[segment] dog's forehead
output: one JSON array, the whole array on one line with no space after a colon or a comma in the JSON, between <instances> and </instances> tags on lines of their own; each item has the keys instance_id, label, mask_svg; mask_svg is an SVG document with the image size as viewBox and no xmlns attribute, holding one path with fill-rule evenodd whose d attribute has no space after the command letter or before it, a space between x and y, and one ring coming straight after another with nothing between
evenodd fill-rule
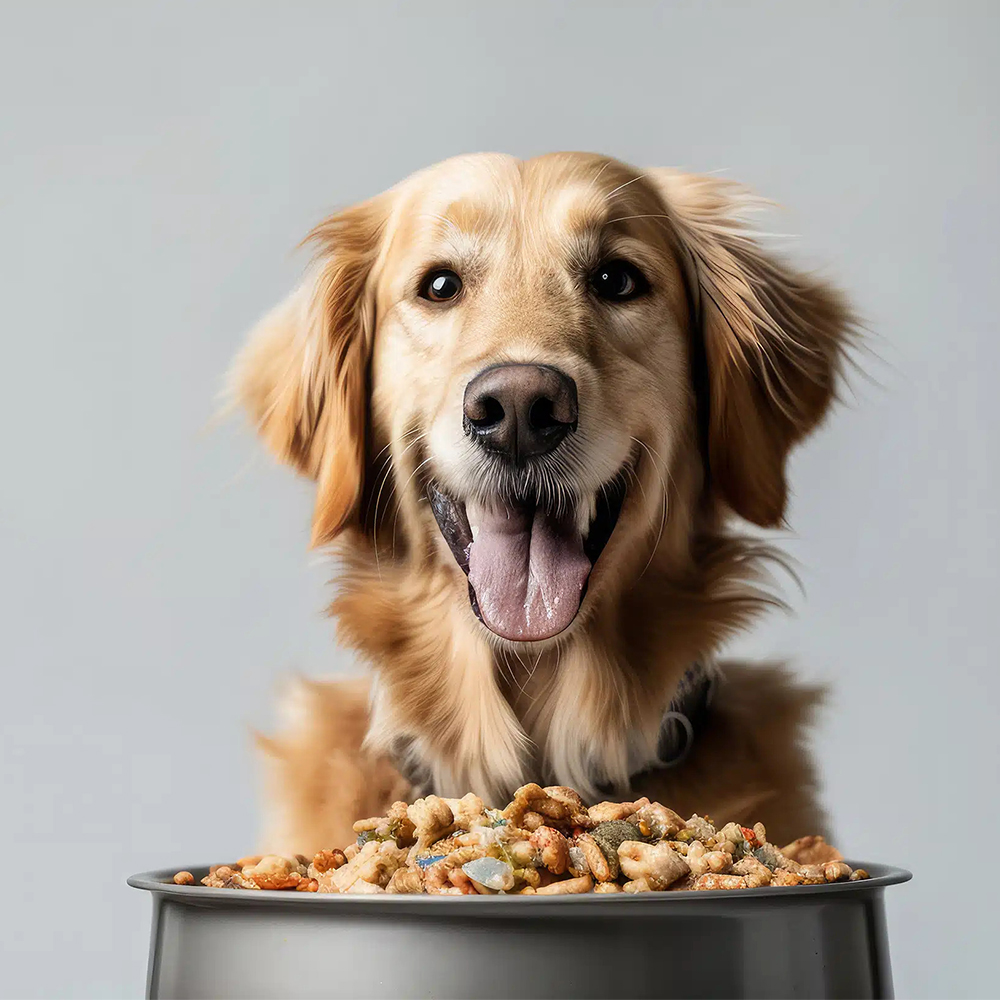
<instances>
[{"instance_id":1,"label":"dog's forehead","mask_svg":"<svg viewBox=\"0 0 1000 1000\"><path fill-rule=\"evenodd\" d=\"M425 226L447 225L472 234L489 228L513 208L520 184L520 165L515 158L496 154L477 154L453 158L421 171L404 182L403 211L415 220L422 220Z\"/></svg>"},{"instance_id":2,"label":"dog's forehead","mask_svg":"<svg viewBox=\"0 0 1000 1000\"><path fill-rule=\"evenodd\" d=\"M523 164L523 185L525 206L532 214L552 228L575 235L597 232L614 223L636 221L662 211L662 206L654 189L646 180L642 171L622 162L595 154L575 153L557 153L538 157Z\"/></svg>"},{"instance_id":3,"label":"dog's forehead","mask_svg":"<svg viewBox=\"0 0 1000 1000\"><path fill-rule=\"evenodd\" d=\"M536 244L597 237L607 226L633 231L643 227L629 225L630 221L648 219L663 211L655 191L643 181L642 173L624 163L594 154L559 153L524 161L497 154L480 154L453 158L413 176L404 186L398 217L397 236L403 245L414 248L436 242L478 248L489 245Z\"/></svg>"}]
</instances>

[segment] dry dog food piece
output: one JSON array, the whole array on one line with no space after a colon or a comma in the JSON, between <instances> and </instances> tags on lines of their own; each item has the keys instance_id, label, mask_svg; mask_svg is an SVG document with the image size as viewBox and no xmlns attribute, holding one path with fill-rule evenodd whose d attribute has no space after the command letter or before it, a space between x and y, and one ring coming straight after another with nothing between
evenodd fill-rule
<instances>
[{"instance_id":1,"label":"dry dog food piece","mask_svg":"<svg viewBox=\"0 0 1000 1000\"><path fill-rule=\"evenodd\" d=\"M338 875L345 873L353 867L349 874L345 874L342 881L349 884L341 887L341 891L348 891L354 881L359 880L377 885L382 888L386 886L396 870L405 864L408 851L399 847L392 841L369 843L351 863L336 870L332 877L333 884L338 884Z\"/></svg>"},{"instance_id":2,"label":"dry dog food piece","mask_svg":"<svg viewBox=\"0 0 1000 1000\"><path fill-rule=\"evenodd\" d=\"M408 817L413 826L417 849L428 846L451 832L454 827L454 815L446 800L434 795L430 795L418 800L408 807Z\"/></svg>"},{"instance_id":3,"label":"dry dog food piece","mask_svg":"<svg viewBox=\"0 0 1000 1000\"><path fill-rule=\"evenodd\" d=\"M799 873L782 868L778 868L773 873L771 884L775 886L790 886L803 884L805 880Z\"/></svg>"},{"instance_id":4,"label":"dry dog food piece","mask_svg":"<svg viewBox=\"0 0 1000 1000\"><path fill-rule=\"evenodd\" d=\"M799 866L798 872L803 880L804 884L823 884L827 881L824 866L820 864L812 864Z\"/></svg>"},{"instance_id":5,"label":"dry dog food piece","mask_svg":"<svg viewBox=\"0 0 1000 1000\"><path fill-rule=\"evenodd\" d=\"M746 879L739 875L706 873L695 880L694 889L699 890L718 890L743 889L748 888Z\"/></svg>"},{"instance_id":6,"label":"dry dog food piece","mask_svg":"<svg viewBox=\"0 0 1000 1000\"><path fill-rule=\"evenodd\" d=\"M630 880L644 880L652 891L665 890L676 880L690 871L687 860L663 842L653 845L637 841L624 841L617 849L621 869Z\"/></svg>"},{"instance_id":7,"label":"dry dog food piece","mask_svg":"<svg viewBox=\"0 0 1000 1000\"><path fill-rule=\"evenodd\" d=\"M648 798L643 798L634 802L603 802L590 807L587 811L591 819L596 823L601 823L628 819L634 817L639 810L650 805Z\"/></svg>"},{"instance_id":8,"label":"dry dog food piece","mask_svg":"<svg viewBox=\"0 0 1000 1000\"><path fill-rule=\"evenodd\" d=\"M772 883L772 873L770 869L759 861L752 855L747 855L733 865L731 873L745 877L748 888L757 888Z\"/></svg>"},{"instance_id":9,"label":"dry dog food piece","mask_svg":"<svg viewBox=\"0 0 1000 1000\"><path fill-rule=\"evenodd\" d=\"M643 835L657 840L668 839L681 830L685 828L685 822L677 813L657 802L651 803L647 801L638 808L632 819L638 826Z\"/></svg>"},{"instance_id":10,"label":"dry dog food piece","mask_svg":"<svg viewBox=\"0 0 1000 1000\"><path fill-rule=\"evenodd\" d=\"M716 830L712 823L705 817L694 814L686 822L684 830L680 831L681 835L686 832L688 840L694 839L701 840L704 844L716 836ZM725 838L720 835L719 839L720 843ZM679 834L677 839L682 839Z\"/></svg>"},{"instance_id":11,"label":"dry dog food piece","mask_svg":"<svg viewBox=\"0 0 1000 1000\"><path fill-rule=\"evenodd\" d=\"M315 876L318 886L318 891L322 893L337 892L348 892L359 879L381 887L386 884L394 871L402 864L405 852L391 841L382 842L370 841L365 844L349 862L335 869L330 869Z\"/></svg>"},{"instance_id":12,"label":"dry dog food piece","mask_svg":"<svg viewBox=\"0 0 1000 1000\"><path fill-rule=\"evenodd\" d=\"M638 841L642 836L636 825L622 820L602 822L591 831L591 836L607 860L611 878L617 878L621 869L619 848L623 843Z\"/></svg>"},{"instance_id":13,"label":"dry dog food piece","mask_svg":"<svg viewBox=\"0 0 1000 1000\"><path fill-rule=\"evenodd\" d=\"M473 793L455 799L429 795L410 804L395 801L385 814L355 822L356 843L317 852L313 858L250 855L231 865L213 866L201 884L213 888L359 894L397 893L451 895L503 894L542 895L730 890L819 884L869 878L863 869L853 870L821 836L802 837L781 849L768 842L764 824L745 826L731 821L718 828L710 818L696 814L686 820L668 807L644 798L629 802L603 802L586 808L574 789L530 783L519 788L505 809L492 809ZM180 886L196 884L191 872L178 872L173 881Z\"/></svg>"},{"instance_id":14,"label":"dry dog food piece","mask_svg":"<svg viewBox=\"0 0 1000 1000\"><path fill-rule=\"evenodd\" d=\"M538 851L538 859L541 865L553 874L558 875L564 874L568 868L569 858L569 842L562 834L553 827L541 826L531 834L528 843Z\"/></svg>"},{"instance_id":15,"label":"dry dog food piece","mask_svg":"<svg viewBox=\"0 0 1000 1000\"><path fill-rule=\"evenodd\" d=\"M468 830L484 817L486 810L482 799L473 793L468 793L460 799L445 799L452 811L456 826Z\"/></svg>"},{"instance_id":16,"label":"dry dog food piece","mask_svg":"<svg viewBox=\"0 0 1000 1000\"><path fill-rule=\"evenodd\" d=\"M813 864L831 861L842 861L843 857L838 850L826 842L822 836L805 836L798 839L781 849L781 853L787 858L802 864Z\"/></svg>"},{"instance_id":17,"label":"dry dog food piece","mask_svg":"<svg viewBox=\"0 0 1000 1000\"><path fill-rule=\"evenodd\" d=\"M368 835L363 839L393 840L400 846L409 846L413 842L415 831L415 824L410 814L410 807L404 801L396 801L390 807L385 817L374 817L358 821L353 824L354 832L360 835Z\"/></svg>"},{"instance_id":18,"label":"dry dog food piece","mask_svg":"<svg viewBox=\"0 0 1000 1000\"><path fill-rule=\"evenodd\" d=\"M770 844L765 841L754 852L754 857L763 864L773 871L783 866L782 861L786 866L790 863L773 844Z\"/></svg>"},{"instance_id":19,"label":"dry dog food piece","mask_svg":"<svg viewBox=\"0 0 1000 1000\"><path fill-rule=\"evenodd\" d=\"M252 880L244 877L242 873L224 865L217 868L201 880L203 885L207 887L216 888L259 890L261 888Z\"/></svg>"},{"instance_id":20,"label":"dry dog food piece","mask_svg":"<svg viewBox=\"0 0 1000 1000\"><path fill-rule=\"evenodd\" d=\"M536 895L575 894L590 892L594 887L594 882L590 875L558 881L534 890Z\"/></svg>"},{"instance_id":21,"label":"dry dog food piece","mask_svg":"<svg viewBox=\"0 0 1000 1000\"><path fill-rule=\"evenodd\" d=\"M503 817L513 826L522 826L528 812L543 816L543 823L559 827L588 828L593 824L580 796L575 791L564 786L551 786L543 788L534 783L530 783L516 790L513 801L503 810Z\"/></svg>"},{"instance_id":22,"label":"dry dog food piece","mask_svg":"<svg viewBox=\"0 0 1000 1000\"><path fill-rule=\"evenodd\" d=\"M524 814L521 824L525 830L533 832L545 824L545 817L538 813L533 811L529 811Z\"/></svg>"},{"instance_id":23,"label":"dry dog food piece","mask_svg":"<svg viewBox=\"0 0 1000 1000\"><path fill-rule=\"evenodd\" d=\"M700 840L695 840L686 845L686 851L684 855L692 874L697 877L709 872L719 874L729 871L733 863L732 855L722 850L716 850L708 851Z\"/></svg>"},{"instance_id":24,"label":"dry dog food piece","mask_svg":"<svg viewBox=\"0 0 1000 1000\"><path fill-rule=\"evenodd\" d=\"M637 879L625 882L623 888L624 893L635 894L653 891L646 878Z\"/></svg>"},{"instance_id":25,"label":"dry dog food piece","mask_svg":"<svg viewBox=\"0 0 1000 1000\"><path fill-rule=\"evenodd\" d=\"M568 850L568 871L572 876L576 877L580 875L590 873L590 868L585 853L578 843L571 843Z\"/></svg>"},{"instance_id":26,"label":"dry dog food piece","mask_svg":"<svg viewBox=\"0 0 1000 1000\"><path fill-rule=\"evenodd\" d=\"M347 859L345 853L340 850L334 849L320 851L315 854L311 864L309 873L314 879L317 874L322 874L328 871L337 869L347 863Z\"/></svg>"},{"instance_id":27,"label":"dry dog food piece","mask_svg":"<svg viewBox=\"0 0 1000 1000\"><path fill-rule=\"evenodd\" d=\"M465 864L486 855L482 849L475 847L462 847L429 865L424 871L424 890L430 893L461 894L475 894L476 890L470 878L461 870Z\"/></svg>"},{"instance_id":28,"label":"dry dog food piece","mask_svg":"<svg viewBox=\"0 0 1000 1000\"><path fill-rule=\"evenodd\" d=\"M842 861L830 861L822 865L826 881L831 882L849 879L852 874L852 870L849 865Z\"/></svg>"},{"instance_id":29,"label":"dry dog food piece","mask_svg":"<svg viewBox=\"0 0 1000 1000\"><path fill-rule=\"evenodd\" d=\"M575 838L575 847L582 857L581 871L590 873L599 882L606 882L614 878L609 860L592 836L588 833L583 833Z\"/></svg>"},{"instance_id":30,"label":"dry dog food piece","mask_svg":"<svg viewBox=\"0 0 1000 1000\"><path fill-rule=\"evenodd\" d=\"M304 867L296 860L273 855L263 857L255 865L244 867L242 871L243 876L253 881L259 889L272 890L293 889L297 887L305 874Z\"/></svg>"},{"instance_id":31,"label":"dry dog food piece","mask_svg":"<svg viewBox=\"0 0 1000 1000\"><path fill-rule=\"evenodd\" d=\"M423 880L423 870L419 868L398 868L393 874L385 890L390 893L413 894L423 893L424 889Z\"/></svg>"}]
</instances>

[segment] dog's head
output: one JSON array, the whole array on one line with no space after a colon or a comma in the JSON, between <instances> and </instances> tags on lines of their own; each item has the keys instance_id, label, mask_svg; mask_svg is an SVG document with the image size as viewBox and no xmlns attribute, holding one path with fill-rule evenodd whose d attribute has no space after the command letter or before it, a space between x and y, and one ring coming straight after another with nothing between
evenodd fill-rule
<instances>
[{"instance_id":1,"label":"dog's head","mask_svg":"<svg viewBox=\"0 0 1000 1000\"><path fill-rule=\"evenodd\" d=\"M543 642L584 621L606 592L620 592L672 539L679 559L698 519L729 510L761 526L780 524L786 504L784 465L790 447L816 424L831 401L840 349L850 319L841 298L825 284L792 271L757 247L737 220L746 195L730 182L662 170L642 172L595 154L556 154L525 162L497 155L463 156L418 173L388 192L324 221L311 235L319 250L310 277L257 330L237 368L237 389L272 449L318 483L313 542L325 545L347 530L390 562L447 562L462 600L495 640Z\"/></svg>"}]
</instances>

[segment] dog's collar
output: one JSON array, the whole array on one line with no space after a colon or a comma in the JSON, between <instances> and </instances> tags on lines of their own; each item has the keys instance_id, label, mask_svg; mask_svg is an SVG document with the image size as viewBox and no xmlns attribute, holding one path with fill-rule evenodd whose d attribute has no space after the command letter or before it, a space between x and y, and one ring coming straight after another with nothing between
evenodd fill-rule
<instances>
[{"instance_id":1,"label":"dog's collar","mask_svg":"<svg viewBox=\"0 0 1000 1000\"><path fill-rule=\"evenodd\" d=\"M705 727L716 688L716 673L713 667L697 660L684 674L672 699L662 717L658 733L655 759L643 766L642 771L677 767L688 757L698 737Z\"/></svg>"},{"instance_id":2,"label":"dog's collar","mask_svg":"<svg viewBox=\"0 0 1000 1000\"><path fill-rule=\"evenodd\" d=\"M696 661L684 673L670 702L661 717L653 757L644 759L629 776L629 784L633 785L640 778L654 771L677 767L686 760L707 724L717 682L718 671L714 664ZM611 784L597 784L597 789L601 794L622 796L628 789L617 789Z\"/></svg>"},{"instance_id":3,"label":"dog's collar","mask_svg":"<svg viewBox=\"0 0 1000 1000\"><path fill-rule=\"evenodd\" d=\"M630 766L636 768L629 773L628 785L633 786L637 779L654 771L675 768L687 759L699 737L707 725L719 675L718 668L713 660L695 662L683 674L672 698L660 720L653 757L631 762ZM601 795L623 799L630 788L597 781L594 786Z\"/></svg>"}]
</instances>

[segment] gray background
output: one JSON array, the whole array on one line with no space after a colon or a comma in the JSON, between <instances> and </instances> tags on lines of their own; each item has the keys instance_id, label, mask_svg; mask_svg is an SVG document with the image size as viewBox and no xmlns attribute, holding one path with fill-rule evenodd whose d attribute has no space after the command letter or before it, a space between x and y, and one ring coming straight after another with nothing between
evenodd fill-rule
<instances>
[{"instance_id":1,"label":"gray background","mask_svg":"<svg viewBox=\"0 0 1000 1000\"><path fill-rule=\"evenodd\" d=\"M275 680L292 670L320 673L352 669L322 614L330 568L307 554L308 488L264 457L238 420L212 424L215 395L228 362L252 322L290 288L303 263L293 246L326 211L377 192L414 169L460 151L495 149L526 156L554 149L599 149L633 162L725 171L789 207L774 223L802 262L822 265L851 292L873 331L872 377L793 462L795 534L783 544L801 563L807 594L794 618L770 621L738 649L793 657L805 675L832 680L836 691L815 740L844 850L913 868L915 882L892 892L888 908L900 997L996 996L993 858L1000 815L997 802L996 539L998 375L997 6L986 4L495 4L4 4L2 23L2 428L3 793L0 987L8 996L137 997L143 989L150 900L122 882L131 871L231 856L252 847L257 811L248 732L270 724ZM988 863L975 864L951 837L968 837Z\"/></svg>"}]
</instances>

